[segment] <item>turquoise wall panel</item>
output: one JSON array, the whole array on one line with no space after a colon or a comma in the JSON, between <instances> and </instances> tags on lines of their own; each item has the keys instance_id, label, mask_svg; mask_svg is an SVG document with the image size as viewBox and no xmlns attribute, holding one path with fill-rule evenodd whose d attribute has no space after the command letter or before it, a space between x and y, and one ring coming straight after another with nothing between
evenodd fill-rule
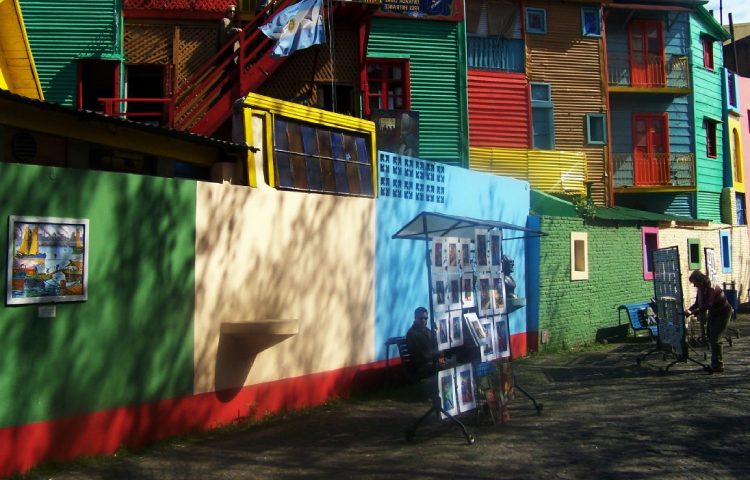
<instances>
[{"instance_id":1,"label":"turquoise wall panel","mask_svg":"<svg viewBox=\"0 0 750 480\"><path fill-rule=\"evenodd\" d=\"M468 167L468 105L466 88L465 37L462 23L385 18L373 18L367 53L368 58L409 58L411 81L411 109L420 113L420 157L452 165Z\"/></svg>"},{"instance_id":2,"label":"turquoise wall panel","mask_svg":"<svg viewBox=\"0 0 750 480\"><path fill-rule=\"evenodd\" d=\"M460 168L379 152L380 195L376 201L375 351L378 359L385 357L384 342L388 337L404 335L413 321L413 310L420 305L429 307L429 293L425 241L394 239L390 237L423 210L478 219L497 220L525 227L530 206L530 194L528 182L476 172ZM525 243L523 239L503 241L504 253L515 259L515 269L513 276L517 284L516 295L526 297L525 258ZM526 308L522 308L510 314L511 334L526 332ZM424 176L416 162L421 162L426 168ZM506 238L520 236L506 231Z\"/></svg>"},{"instance_id":3,"label":"turquoise wall panel","mask_svg":"<svg viewBox=\"0 0 750 480\"><path fill-rule=\"evenodd\" d=\"M76 59L97 58L121 59L120 23L121 15L120 0L20 0L21 7L34 59L46 100L70 106L74 104L76 97L76 84L77 78Z\"/></svg>"},{"instance_id":4,"label":"turquoise wall panel","mask_svg":"<svg viewBox=\"0 0 750 480\"><path fill-rule=\"evenodd\" d=\"M193 392L193 321L195 289L195 182L143 176L0 163L0 191L6 192L0 205L0 217L6 225L0 236L0 250L8 252L7 219L9 215L69 217L89 219L88 301L57 304L55 318L38 318L36 305L0 306L0 404L0 428L185 396Z\"/></svg>"}]
</instances>

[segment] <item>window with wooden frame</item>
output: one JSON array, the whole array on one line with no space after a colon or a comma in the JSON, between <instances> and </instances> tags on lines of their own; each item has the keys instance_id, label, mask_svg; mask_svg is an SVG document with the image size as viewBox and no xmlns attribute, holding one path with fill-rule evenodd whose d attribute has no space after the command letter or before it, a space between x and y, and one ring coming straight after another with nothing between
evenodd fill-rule
<instances>
[{"instance_id":1,"label":"window with wooden frame","mask_svg":"<svg viewBox=\"0 0 750 480\"><path fill-rule=\"evenodd\" d=\"M642 243L643 265L643 276L644 280L653 280L654 276L653 259L653 252L659 248L658 241L658 237L659 229L656 227L642 227Z\"/></svg>"},{"instance_id":2,"label":"window with wooden frame","mask_svg":"<svg viewBox=\"0 0 750 480\"><path fill-rule=\"evenodd\" d=\"M720 245L721 255L722 273L732 273L732 264L731 241L730 232L726 231L720 231Z\"/></svg>"},{"instance_id":3,"label":"window with wooden frame","mask_svg":"<svg viewBox=\"0 0 750 480\"><path fill-rule=\"evenodd\" d=\"M367 81L365 109L365 115L369 117L375 109L392 110L396 109L405 110L410 110L410 86L409 63L408 59L368 59L366 67Z\"/></svg>"},{"instance_id":4,"label":"window with wooden frame","mask_svg":"<svg viewBox=\"0 0 750 480\"><path fill-rule=\"evenodd\" d=\"M595 145L603 145L607 143L606 114L590 113L586 115L586 125L587 143Z\"/></svg>"},{"instance_id":5,"label":"window with wooden frame","mask_svg":"<svg viewBox=\"0 0 750 480\"><path fill-rule=\"evenodd\" d=\"M628 25L628 43L631 80L632 86L641 87L664 87L666 83L665 54L662 22L657 20L633 20Z\"/></svg>"},{"instance_id":6,"label":"window with wooden frame","mask_svg":"<svg viewBox=\"0 0 750 480\"><path fill-rule=\"evenodd\" d=\"M703 125L705 133L706 145L706 153L709 158L717 158L717 122L711 119L705 118Z\"/></svg>"},{"instance_id":7,"label":"window with wooden frame","mask_svg":"<svg viewBox=\"0 0 750 480\"><path fill-rule=\"evenodd\" d=\"M588 247L588 238L586 232L571 232L571 280L587 280L589 276Z\"/></svg>"},{"instance_id":8,"label":"window with wooden frame","mask_svg":"<svg viewBox=\"0 0 750 480\"><path fill-rule=\"evenodd\" d=\"M374 197L373 167L366 134L310 124L276 115L274 123L274 164L278 187L282 189L333 193L344 195Z\"/></svg>"},{"instance_id":9,"label":"window with wooden frame","mask_svg":"<svg viewBox=\"0 0 750 480\"><path fill-rule=\"evenodd\" d=\"M632 128L634 168L634 177L636 185L642 186L668 185L670 180L669 131L668 113L645 113L637 112L632 115L633 123Z\"/></svg>"},{"instance_id":10,"label":"window with wooden frame","mask_svg":"<svg viewBox=\"0 0 750 480\"><path fill-rule=\"evenodd\" d=\"M551 95L551 84L531 82L530 87L532 122L533 144L533 149L554 150L554 110Z\"/></svg>"},{"instance_id":11,"label":"window with wooden frame","mask_svg":"<svg viewBox=\"0 0 750 480\"><path fill-rule=\"evenodd\" d=\"M739 183L743 183L743 158L739 132L737 128L732 128L732 147L734 178L735 182Z\"/></svg>"},{"instance_id":12,"label":"window with wooden frame","mask_svg":"<svg viewBox=\"0 0 750 480\"><path fill-rule=\"evenodd\" d=\"M588 37L602 37L601 7L581 7L582 31L582 35Z\"/></svg>"},{"instance_id":13,"label":"window with wooden frame","mask_svg":"<svg viewBox=\"0 0 750 480\"><path fill-rule=\"evenodd\" d=\"M714 68L714 39L706 35L701 36L701 41L703 52L703 66L708 69L713 70Z\"/></svg>"},{"instance_id":14,"label":"window with wooden frame","mask_svg":"<svg viewBox=\"0 0 750 480\"><path fill-rule=\"evenodd\" d=\"M528 33L539 34L547 34L546 10L542 8L537 8L527 7L525 10L526 30Z\"/></svg>"},{"instance_id":15,"label":"window with wooden frame","mask_svg":"<svg viewBox=\"0 0 750 480\"><path fill-rule=\"evenodd\" d=\"M690 270L700 269L702 265L700 239L692 238L687 238L688 256L688 265Z\"/></svg>"}]
</instances>

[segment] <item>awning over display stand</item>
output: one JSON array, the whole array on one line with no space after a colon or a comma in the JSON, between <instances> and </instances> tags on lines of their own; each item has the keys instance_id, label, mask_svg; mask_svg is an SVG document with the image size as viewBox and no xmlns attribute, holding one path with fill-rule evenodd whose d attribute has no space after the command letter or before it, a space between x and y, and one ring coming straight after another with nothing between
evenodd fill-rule
<instances>
[{"instance_id":1,"label":"awning over display stand","mask_svg":"<svg viewBox=\"0 0 750 480\"><path fill-rule=\"evenodd\" d=\"M453 236L473 238L475 229L495 229L522 232L521 236L509 237L503 236L503 240L509 240L545 236L546 234L540 231L499 221L487 220L482 220L466 217L455 216L432 212L421 212L391 237L395 239L429 240L435 237Z\"/></svg>"}]
</instances>

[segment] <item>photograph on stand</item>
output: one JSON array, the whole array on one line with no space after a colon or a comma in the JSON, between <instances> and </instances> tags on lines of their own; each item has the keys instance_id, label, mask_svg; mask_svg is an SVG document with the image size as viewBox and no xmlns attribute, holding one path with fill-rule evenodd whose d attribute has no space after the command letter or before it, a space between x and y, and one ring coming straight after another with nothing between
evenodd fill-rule
<instances>
[{"instance_id":1,"label":"photograph on stand","mask_svg":"<svg viewBox=\"0 0 750 480\"><path fill-rule=\"evenodd\" d=\"M448 305L448 300L446 296L447 283L448 279L447 275L443 273L438 274L434 274L432 279L433 281L432 289L433 301L433 307L435 312L444 312L449 310Z\"/></svg>"},{"instance_id":2,"label":"photograph on stand","mask_svg":"<svg viewBox=\"0 0 750 480\"><path fill-rule=\"evenodd\" d=\"M472 364L467 364L456 367L456 378L458 390L458 406L460 412L466 412L476 408L475 388Z\"/></svg>"},{"instance_id":3,"label":"photograph on stand","mask_svg":"<svg viewBox=\"0 0 750 480\"><path fill-rule=\"evenodd\" d=\"M475 230L475 244L476 248L475 251L477 268L481 271L482 270L487 270L489 266L488 249L487 234L486 230Z\"/></svg>"},{"instance_id":4,"label":"photograph on stand","mask_svg":"<svg viewBox=\"0 0 750 480\"><path fill-rule=\"evenodd\" d=\"M461 346L464 344L463 335L463 329L462 312L463 311L459 310L449 312L449 319L448 323L450 328L450 348Z\"/></svg>"},{"instance_id":5,"label":"photograph on stand","mask_svg":"<svg viewBox=\"0 0 750 480\"><path fill-rule=\"evenodd\" d=\"M451 310L461 309L462 305L461 304L462 300L461 295L461 276L455 275L448 275L447 294L448 298L447 301Z\"/></svg>"},{"instance_id":6,"label":"photograph on stand","mask_svg":"<svg viewBox=\"0 0 750 480\"><path fill-rule=\"evenodd\" d=\"M505 286L503 274L496 272L492 276L492 289L493 309L493 313L496 315L507 313L505 294Z\"/></svg>"},{"instance_id":7,"label":"photograph on stand","mask_svg":"<svg viewBox=\"0 0 750 480\"><path fill-rule=\"evenodd\" d=\"M488 336L487 332L482 325L476 313L472 312L464 313L464 318L466 321L470 334L476 345L482 345L484 341Z\"/></svg>"},{"instance_id":8,"label":"photograph on stand","mask_svg":"<svg viewBox=\"0 0 750 480\"><path fill-rule=\"evenodd\" d=\"M491 266L493 271L500 270L502 267L501 248L502 234L500 231L492 231L489 235L489 241L490 253L489 257Z\"/></svg>"},{"instance_id":9,"label":"photograph on stand","mask_svg":"<svg viewBox=\"0 0 750 480\"><path fill-rule=\"evenodd\" d=\"M509 336L508 321L506 316L499 315L495 317L494 326L494 336L496 343L496 353L498 358L505 358L510 356Z\"/></svg>"},{"instance_id":10,"label":"photograph on stand","mask_svg":"<svg viewBox=\"0 0 750 480\"><path fill-rule=\"evenodd\" d=\"M493 314L492 285L489 273L480 274L478 280L478 313L480 317L492 316Z\"/></svg>"},{"instance_id":11,"label":"photograph on stand","mask_svg":"<svg viewBox=\"0 0 750 480\"><path fill-rule=\"evenodd\" d=\"M458 412L458 405L456 401L454 374L455 374L455 368L443 370L438 372L438 382L440 402L442 409L450 415L456 415ZM441 413L441 418L448 418L443 414Z\"/></svg>"},{"instance_id":12,"label":"photograph on stand","mask_svg":"<svg viewBox=\"0 0 750 480\"><path fill-rule=\"evenodd\" d=\"M461 273L461 255L460 251L459 238L453 237L446 237L445 239L447 246L447 271L451 273Z\"/></svg>"},{"instance_id":13,"label":"photograph on stand","mask_svg":"<svg viewBox=\"0 0 750 480\"><path fill-rule=\"evenodd\" d=\"M447 267L447 256L446 239L442 237L435 237L433 240L431 255L431 267L433 272L438 273L445 272Z\"/></svg>"},{"instance_id":14,"label":"photograph on stand","mask_svg":"<svg viewBox=\"0 0 750 480\"><path fill-rule=\"evenodd\" d=\"M471 273L473 270L473 266L471 260L471 240L462 238L459 243L460 249L460 258L461 270L465 273Z\"/></svg>"},{"instance_id":15,"label":"photograph on stand","mask_svg":"<svg viewBox=\"0 0 750 480\"><path fill-rule=\"evenodd\" d=\"M449 311L436 313L435 319L437 343L440 351L450 348L450 336L449 315Z\"/></svg>"},{"instance_id":16,"label":"photograph on stand","mask_svg":"<svg viewBox=\"0 0 750 480\"><path fill-rule=\"evenodd\" d=\"M462 308L473 308L475 305L475 298L473 284L473 274L465 274L461 276L462 298Z\"/></svg>"},{"instance_id":17,"label":"photograph on stand","mask_svg":"<svg viewBox=\"0 0 750 480\"><path fill-rule=\"evenodd\" d=\"M481 320L483 328L487 334L487 335L483 342L479 345L480 351L480 360L483 362L488 362L497 359L497 343L495 337L495 331L493 327L492 317L487 317L482 319Z\"/></svg>"}]
</instances>

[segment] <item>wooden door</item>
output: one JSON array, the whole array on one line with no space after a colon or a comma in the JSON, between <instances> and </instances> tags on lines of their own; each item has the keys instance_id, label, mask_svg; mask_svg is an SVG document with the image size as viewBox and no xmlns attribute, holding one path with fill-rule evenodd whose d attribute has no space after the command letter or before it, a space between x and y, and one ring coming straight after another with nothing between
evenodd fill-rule
<instances>
[{"instance_id":1,"label":"wooden door","mask_svg":"<svg viewBox=\"0 0 750 480\"><path fill-rule=\"evenodd\" d=\"M631 75L631 85L639 87L666 87L665 58L661 22L649 20L640 20L629 23L628 33Z\"/></svg>"},{"instance_id":2,"label":"wooden door","mask_svg":"<svg viewBox=\"0 0 750 480\"><path fill-rule=\"evenodd\" d=\"M634 114L633 119L634 172L635 186L661 185L669 184L669 174L670 170L668 136L668 118L666 113L662 114Z\"/></svg>"}]
</instances>

